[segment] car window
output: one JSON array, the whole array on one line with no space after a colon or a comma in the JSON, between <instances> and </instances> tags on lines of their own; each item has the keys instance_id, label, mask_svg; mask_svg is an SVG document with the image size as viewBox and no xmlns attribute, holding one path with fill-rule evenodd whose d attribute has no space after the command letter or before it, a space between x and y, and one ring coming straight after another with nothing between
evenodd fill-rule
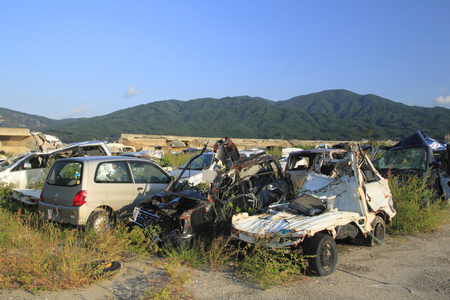
<instances>
[{"instance_id":1,"label":"car window","mask_svg":"<svg viewBox=\"0 0 450 300\"><path fill-rule=\"evenodd\" d=\"M292 156L292 157L288 165L287 171L288 170L304 170L309 169L310 163L310 159L309 157L297 156Z\"/></svg>"},{"instance_id":2,"label":"car window","mask_svg":"<svg viewBox=\"0 0 450 300\"><path fill-rule=\"evenodd\" d=\"M192 170L199 170L208 169L213 161L214 156L210 154L202 154L202 155L198 157L194 160L192 162L190 165L189 169ZM190 162L188 161L179 168L181 169L185 169L187 164Z\"/></svg>"},{"instance_id":3,"label":"car window","mask_svg":"<svg viewBox=\"0 0 450 300\"><path fill-rule=\"evenodd\" d=\"M11 171L18 171L28 169L33 169L44 168L46 167L46 163L45 159L47 155L31 155L25 159L12 169Z\"/></svg>"},{"instance_id":4,"label":"car window","mask_svg":"<svg viewBox=\"0 0 450 300\"><path fill-rule=\"evenodd\" d=\"M169 183L169 177L164 173L159 168L154 165L148 163L140 162L129 162L130 168L134 178L135 183Z\"/></svg>"},{"instance_id":5,"label":"car window","mask_svg":"<svg viewBox=\"0 0 450 300\"><path fill-rule=\"evenodd\" d=\"M383 149L379 149L374 155L374 157L372 159L372 163L374 164L378 164L381 158L386 152L388 150Z\"/></svg>"},{"instance_id":6,"label":"car window","mask_svg":"<svg viewBox=\"0 0 450 300\"><path fill-rule=\"evenodd\" d=\"M12 157L2 162L1 165L0 169L3 170L4 170L11 166L18 161L22 159L29 154L19 154L19 155Z\"/></svg>"},{"instance_id":7,"label":"car window","mask_svg":"<svg viewBox=\"0 0 450 300\"><path fill-rule=\"evenodd\" d=\"M50 171L47 178L47 183L52 185L69 186L74 186L80 184L81 180L82 168L82 164L79 162L59 162L54 164L53 168Z\"/></svg>"},{"instance_id":8,"label":"car window","mask_svg":"<svg viewBox=\"0 0 450 300\"><path fill-rule=\"evenodd\" d=\"M383 156L373 162L374 166L378 169L398 169L403 170L414 169L426 171L426 150L422 148L403 148L405 149L394 150L390 150L385 152Z\"/></svg>"},{"instance_id":9,"label":"car window","mask_svg":"<svg viewBox=\"0 0 450 300\"><path fill-rule=\"evenodd\" d=\"M117 162L108 162L100 163L97 168L95 175L95 182L104 183L108 183L112 182L127 183L131 182L130 176L127 169L126 163L123 161L119 161Z\"/></svg>"},{"instance_id":10,"label":"car window","mask_svg":"<svg viewBox=\"0 0 450 300\"><path fill-rule=\"evenodd\" d=\"M81 149L83 152L85 156L105 156L107 155L104 150L101 146L82 146Z\"/></svg>"}]
</instances>

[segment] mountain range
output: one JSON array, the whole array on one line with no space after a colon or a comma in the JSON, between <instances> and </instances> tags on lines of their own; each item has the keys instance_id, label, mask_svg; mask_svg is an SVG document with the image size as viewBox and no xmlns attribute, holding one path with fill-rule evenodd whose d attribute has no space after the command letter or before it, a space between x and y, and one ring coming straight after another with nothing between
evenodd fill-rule
<instances>
[{"instance_id":1,"label":"mountain range","mask_svg":"<svg viewBox=\"0 0 450 300\"><path fill-rule=\"evenodd\" d=\"M0 108L0 127L25 127L31 130L55 135L65 142L71 142L87 140L115 140L123 133L215 137L292 139L313 140L358 140L369 135L376 139L401 138L411 135L418 129L437 139L443 139L450 130L450 110L442 107L427 108L402 104L372 94L361 95L345 90L327 90L320 92L299 96L283 101L273 101L262 98L245 96L220 98L204 98L187 101L168 100L149 103L121 110L99 117L56 120Z\"/></svg>"}]
</instances>

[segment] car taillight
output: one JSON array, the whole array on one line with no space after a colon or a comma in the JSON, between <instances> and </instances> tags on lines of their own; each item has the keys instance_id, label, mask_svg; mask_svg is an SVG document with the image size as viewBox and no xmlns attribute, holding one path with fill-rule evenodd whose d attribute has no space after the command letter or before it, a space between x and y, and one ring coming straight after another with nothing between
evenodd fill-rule
<instances>
[{"instance_id":1,"label":"car taillight","mask_svg":"<svg viewBox=\"0 0 450 300\"><path fill-rule=\"evenodd\" d=\"M43 199L43 190L42 188L40 195L39 201L42 201Z\"/></svg>"},{"instance_id":2,"label":"car taillight","mask_svg":"<svg viewBox=\"0 0 450 300\"><path fill-rule=\"evenodd\" d=\"M73 202L73 206L81 206L86 203L87 192L83 190L83 191L78 192L74 198Z\"/></svg>"}]
</instances>

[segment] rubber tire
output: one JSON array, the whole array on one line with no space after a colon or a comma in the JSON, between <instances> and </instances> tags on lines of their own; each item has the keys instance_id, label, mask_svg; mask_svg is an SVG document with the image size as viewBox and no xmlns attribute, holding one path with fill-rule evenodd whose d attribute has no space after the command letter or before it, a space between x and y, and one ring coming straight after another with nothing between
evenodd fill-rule
<instances>
[{"instance_id":1,"label":"rubber tire","mask_svg":"<svg viewBox=\"0 0 450 300\"><path fill-rule=\"evenodd\" d=\"M337 247L333 237L327 234L316 234L312 239L311 244L309 248L306 252L307 256L312 256L308 258L309 265L307 270L310 275L317 276L327 276L333 273L337 265L338 256Z\"/></svg>"},{"instance_id":2,"label":"rubber tire","mask_svg":"<svg viewBox=\"0 0 450 300\"><path fill-rule=\"evenodd\" d=\"M376 216L376 217L372 223L372 230L369 237L369 244L370 246L374 246L382 244L384 240L386 233L386 226L384 221L380 216Z\"/></svg>"},{"instance_id":3,"label":"rubber tire","mask_svg":"<svg viewBox=\"0 0 450 300\"><path fill-rule=\"evenodd\" d=\"M89 230L93 230L96 234L105 233L109 232L112 227L113 222L111 214L107 211L103 209L99 209L92 212L87 221L86 225Z\"/></svg>"},{"instance_id":4,"label":"rubber tire","mask_svg":"<svg viewBox=\"0 0 450 300\"><path fill-rule=\"evenodd\" d=\"M114 271L115 271L121 268L121 266L120 262L114 261L112 261L112 262L105 265L103 269L103 273Z\"/></svg>"},{"instance_id":5,"label":"rubber tire","mask_svg":"<svg viewBox=\"0 0 450 300\"><path fill-rule=\"evenodd\" d=\"M105 260L101 260L99 261L95 261L90 263L90 268L94 269L101 268L102 268L102 272L105 273L115 271L121 268L121 266L120 262L116 261L113 261L109 263L106 263Z\"/></svg>"}]
</instances>

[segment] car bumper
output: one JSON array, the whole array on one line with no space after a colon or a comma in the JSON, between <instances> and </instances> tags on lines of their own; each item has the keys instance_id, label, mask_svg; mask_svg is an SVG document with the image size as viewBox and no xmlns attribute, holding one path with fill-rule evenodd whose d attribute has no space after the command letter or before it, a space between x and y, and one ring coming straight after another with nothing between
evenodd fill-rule
<instances>
[{"instance_id":1,"label":"car bumper","mask_svg":"<svg viewBox=\"0 0 450 300\"><path fill-rule=\"evenodd\" d=\"M39 202L39 211L43 214L43 218L50 221L57 222L74 225L86 225L87 219L89 215L90 208L82 206L75 207L71 207L58 205L48 204L50 203Z\"/></svg>"}]
</instances>

